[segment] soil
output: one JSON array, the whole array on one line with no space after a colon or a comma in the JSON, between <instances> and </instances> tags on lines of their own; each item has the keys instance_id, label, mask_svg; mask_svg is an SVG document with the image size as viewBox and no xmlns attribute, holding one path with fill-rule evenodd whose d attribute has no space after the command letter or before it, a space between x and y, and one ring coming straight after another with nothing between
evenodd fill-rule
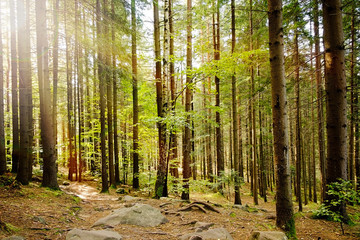
<instances>
[{"instance_id":1,"label":"soil","mask_svg":"<svg viewBox=\"0 0 360 240\"><path fill-rule=\"evenodd\" d=\"M0 239L13 235L23 236L27 239L65 239L67 232L74 228L87 229L92 229L92 225L96 220L109 214L112 210L123 207L127 203L121 200L124 194L117 194L115 189L110 189L110 193L99 193L100 183L93 178L87 177L83 182L71 182L69 186L61 185L61 191L56 191L41 187L40 179L36 179L27 186L16 187L12 186L0 187L0 230ZM261 200L258 206L253 205L252 197L246 194L241 196L243 205L248 205L247 209L234 208L232 202L216 193L191 193L191 201L200 201L208 203L216 209L219 213L206 209L206 213L195 208L189 211L177 211L189 204L180 200L179 197L172 196L158 200L150 198L148 192L134 191L128 186L121 186L132 196L137 197L134 201L148 204L160 209L165 214L169 222L158 227L142 227L126 225L119 225L112 229L120 233L125 240L150 239L176 239L183 234L194 232L194 225L196 221L214 223L214 227L223 227L227 229L234 239L247 239L253 231L274 231L278 230L275 225L275 203L270 193L267 204ZM352 226L345 226L345 235L342 234L339 223L311 218L311 211L320 205L312 204L304 207L303 212L296 214L296 229L298 239L332 240L345 239L353 240L360 239L360 227L359 223ZM351 213L357 210L353 207L349 207Z\"/></svg>"}]
</instances>

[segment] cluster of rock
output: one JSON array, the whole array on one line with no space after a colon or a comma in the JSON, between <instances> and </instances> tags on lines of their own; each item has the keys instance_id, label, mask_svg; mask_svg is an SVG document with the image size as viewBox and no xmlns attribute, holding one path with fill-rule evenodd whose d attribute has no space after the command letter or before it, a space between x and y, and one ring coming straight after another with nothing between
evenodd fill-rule
<instances>
[{"instance_id":1,"label":"cluster of rock","mask_svg":"<svg viewBox=\"0 0 360 240\"><path fill-rule=\"evenodd\" d=\"M137 203L132 203L136 198L129 196L125 196L121 199L126 203L123 208L117 209L107 216L95 222L92 227L102 227L107 230L91 230L73 229L69 231L66 237L66 240L121 240L122 236L118 233L107 229L112 228L117 225L122 224L134 225L144 227L155 227L170 221L162 214L160 210L147 204ZM231 234L224 228L212 228L215 223L196 222L194 228L194 232L180 236L179 237L180 240L233 240ZM287 240L285 234L281 232L253 232L249 240ZM4 239L7 240L24 240L23 237L14 236Z\"/></svg>"}]
</instances>

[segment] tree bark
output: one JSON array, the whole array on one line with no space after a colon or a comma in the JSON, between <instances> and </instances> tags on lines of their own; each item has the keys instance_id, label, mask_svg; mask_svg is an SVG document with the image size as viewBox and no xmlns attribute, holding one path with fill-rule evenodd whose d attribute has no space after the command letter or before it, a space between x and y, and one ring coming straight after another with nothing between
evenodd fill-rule
<instances>
[{"instance_id":1,"label":"tree bark","mask_svg":"<svg viewBox=\"0 0 360 240\"><path fill-rule=\"evenodd\" d=\"M106 137L105 114L105 110L106 106L105 97L105 92L106 80L104 66L105 62L104 62L102 41L103 35L103 24L101 16L101 5L100 0L97 0L96 3L97 28L98 53L98 75L99 79L100 97L100 126L101 124L100 137L101 159L102 187L101 192L108 192L109 187L108 182L108 170L107 166L106 145Z\"/></svg>"},{"instance_id":2,"label":"tree bark","mask_svg":"<svg viewBox=\"0 0 360 240\"><path fill-rule=\"evenodd\" d=\"M163 90L163 82L161 76L161 67L160 44L160 32L159 15L158 2L153 1L154 11L154 35L156 70L155 76L156 78L156 88L157 112L159 119L157 123L158 131L158 139L159 155L159 159L157 173L157 177L155 185L155 197L158 198L168 195L163 192L167 189L165 185L166 183L167 166L166 155L166 136L165 125L163 122L164 113Z\"/></svg>"},{"instance_id":3,"label":"tree bark","mask_svg":"<svg viewBox=\"0 0 360 240\"><path fill-rule=\"evenodd\" d=\"M288 153L289 145L288 134L286 88L284 64L284 45L282 19L282 0L268 0L269 35L270 62L271 72L271 80L273 128L274 142L274 153L276 172L276 225L287 232L291 235L295 235L295 223L293 217L293 208L291 192L291 183L289 159Z\"/></svg>"},{"instance_id":4,"label":"tree bark","mask_svg":"<svg viewBox=\"0 0 360 240\"><path fill-rule=\"evenodd\" d=\"M19 150L20 146L19 129L19 99L18 95L19 91L18 86L18 69L17 60L16 33L16 27L15 21L16 17L15 12L15 0L10 0L10 18L11 40L11 77L12 89L11 93L12 97L11 102L12 100L12 123L13 127L12 132L13 141L12 160L12 172L17 174L19 162L19 154L20 154Z\"/></svg>"},{"instance_id":5,"label":"tree bark","mask_svg":"<svg viewBox=\"0 0 360 240\"><path fill-rule=\"evenodd\" d=\"M3 54L0 54L0 175L4 174L6 172L7 168L6 160L5 143L5 132L4 127L5 129L4 120L4 77L3 58ZM2 32L2 28L1 19L2 15L1 10L1 6L0 9L0 52L3 53Z\"/></svg>"},{"instance_id":6,"label":"tree bark","mask_svg":"<svg viewBox=\"0 0 360 240\"><path fill-rule=\"evenodd\" d=\"M42 186L57 189L59 188L57 181L56 153L53 120L51 105L51 93L49 76L48 57L47 27L46 20L46 0L38 0L36 3L36 22L37 44L37 53L38 59L37 59L40 102L41 133L41 140L43 148L43 177Z\"/></svg>"},{"instance_id":7,"label":"tree bark","mask_svg":"<svg viewBox=\"0 0 360 240\"><path fill-rule=\"evenodd\" d=\"M138 189L139 187L139 155L138 151L139 133L138 127L139 123L139 119L138 114L139 116L138 99L138 90L137 67L137 51L136 30L137 32L136 23L136 15L135 0L131 0L131 17L132 33L131 37L132 45L132 70L133 92L133 188Z\"/></svg>"},{"instance_id":8,"label":"tree bark","mask_svg":"<svg viewBox=\"0 0 360 240\"><path fill-rule=\"evenodd\" d=\"M30 152L32 151L32 110L31 67L30 43L30 35L27 21L29 12L25 8L26 6L24 0L17 0L17 14L18 36L22 41L18 41L19 70L19 78L22 80L19 84L19 92L20 100L19 98L20 110L20 147L19 164L17 178L18 181L25 185L29 184L29 179L31 167L31 156Z\"/></svg>"},{"instance_id":9,"label":"tree bark","mask_svg":"<svg viewBox=\"0 0 360 240\"><path fill-rule=\"evenodd\" d=\"M241 206L240 189L240 174L239 157L238 134L238 122L237 101L236 80L235 69L232 76L232 123L233 146L234 158L235 180L235 195L234 204L240 204ZM233 55L235 51L236 39L235 26L236 28L235 21L235 0L231 0L231 33L232 39L231 52Z\"/></svg>"},{"instance_id":10,"label":"tree bark","mask_svg":"<svg viewBox=\"0 0 360 240\"><path fill-rule=\"evenodd\" d=\"M344 39L342 19L341 0L324 0L323 5L324 51L325 49L325 76L326 98L326 103L327 109L326 113L327 131L327 148L326 171L326 185L339 181L341 179L347 180L347 174L346 170L347 164L347 122L346 89L345 66L345 54ZM343 217L347 217L345 204L341 204L340 206L333 209L340 212ZM331 195L325 193L325 200L331 200ZM325 201L325 204L329 205L330 201Z\"/></svg>"},{"instance_id":11,"label":"tree bark","mask_svg":"<svg viewBox=\"0 0 360 240\"><path fill-rule=\"evenodd\" d=\"M191 112L192 86L192 27L192 0L187 0L187 35L186 68L186 74L185 107L185 111L186 115L184 135L183 158L183 185L184 191L182 192L181 199L184 200L189 200L190 196L190 191L188 182L191 175L190 162L191 164L191 147L192 149L191 140L191 128L190 130L191 123L190 110Z\"/></svg>"}]
</instances>

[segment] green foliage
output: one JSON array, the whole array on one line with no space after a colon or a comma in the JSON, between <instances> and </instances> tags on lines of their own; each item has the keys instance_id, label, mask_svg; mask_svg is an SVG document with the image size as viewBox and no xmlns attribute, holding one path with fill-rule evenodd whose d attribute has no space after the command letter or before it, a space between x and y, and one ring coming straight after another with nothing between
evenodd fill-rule
<instances>
[{"instance_id":1,"label":"green foliage","mask_svg":"<svg viewBox=\"0 0 360 240\"><path fill-rule=\"evenodd\" d=\"M291 240L295 240L297 239L296 235L295 220L293 216L287 223L285 227L286 234L289 239Z\"/></svg>"},{"instance_id":2,"label":"green foliage","mask_svg":"<svg viewBox=\"0 0 360 240\"><path fill-rule=\"evenodd\" d=\"M344 180L340 178L338 181L328 185L327 193L330 200L326 200L325 203L321 205L319 209L313 211L313 218L318 219L325 219L331 221L340 222L341 227L344 234L343 223L351 223L347 216L344 216L340 211L340 206L344 204L360 204L360 194L354 190L353 184L349 181Z\"/></svg>"},{"instance_id":3,"label":"green foliage","mask_svg":"<svg viewBox=\"0 0 360 240\"><path fill-rule=\"evenodd\" d=\"M12 189L20 189L21 184L15 179L15 177L10 174L5 174L0 176L0 187L4 187L9 190Z\"/></svg>"},{"instance_id":4,"label":"green foliage","mask_svg":"<svg viewBox=\"0 0 360 240\"><path fill-rule=\"evenodd\" d=\"M0 221L0 230L6 233L12 233L20 231L20 229L9 223L4 222Z\"/></svg>"}]
</instances>

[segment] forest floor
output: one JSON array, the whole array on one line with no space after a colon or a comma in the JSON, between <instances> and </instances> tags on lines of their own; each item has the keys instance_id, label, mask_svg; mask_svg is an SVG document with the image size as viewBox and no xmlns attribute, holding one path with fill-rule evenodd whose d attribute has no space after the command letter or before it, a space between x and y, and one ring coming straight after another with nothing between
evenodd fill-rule
<instances>
[{"instance_id":1,"label":"forest floor","mask_svg":"<svg viewBox=\"0 0 360 240\"><path fill-rule=\"evenodd\" d=\"M93 178L87 177L83 182L72 182L67 186L61 185L61 190L56 191L41 187L40 179L36 179L27 186L22 186L18 188L14 185L0 187L0 239L13 235L23 236L27 239L65 239L67 232L73 228L88 229L99 219L107 215L113 210L123 207L125 203L121 199L122 194L117 194L115 189L110 189L110 193L99 194L100 183ZM259 205L255 206L250 195L241 194L243 206L247 204L247 208L234 208L232 202L216 193L209 192L205 193L199 193L191 192L191 201L202 201L213 205L220 213L209 211L204 212L196 210L178 212L179 209L187 205L177 197L163 198L159 200L150 198L148 192L134 191L128 186L122 186L129 191L129 195L137 197L135 202L145 203L174 214L166 215L169 222L158 227L143 227L124 225L118 225L113 229L122 235L124 239L134 240L139 239L176 239L183 234L194 232L194 225L195 221L214 223L214 227L223 227L227 229L234 239L247 239L253 231L276 231L275 222L275 203L271 194L267 203L259 198ZM341 234L341 229L339 223L311 218L312 210L316 209L319 205L312 203L304 207L303 213L296 213L296 230L298 239L321 239L325 240L346 239L352 240L360 239L360 214L358 208L348 207L349 212L358 217L354 226L345 225L345 235ZM64 180L59 180L60 185ZM2 230L5 228L9 231Z\"/></svg>"}]
</instances>

